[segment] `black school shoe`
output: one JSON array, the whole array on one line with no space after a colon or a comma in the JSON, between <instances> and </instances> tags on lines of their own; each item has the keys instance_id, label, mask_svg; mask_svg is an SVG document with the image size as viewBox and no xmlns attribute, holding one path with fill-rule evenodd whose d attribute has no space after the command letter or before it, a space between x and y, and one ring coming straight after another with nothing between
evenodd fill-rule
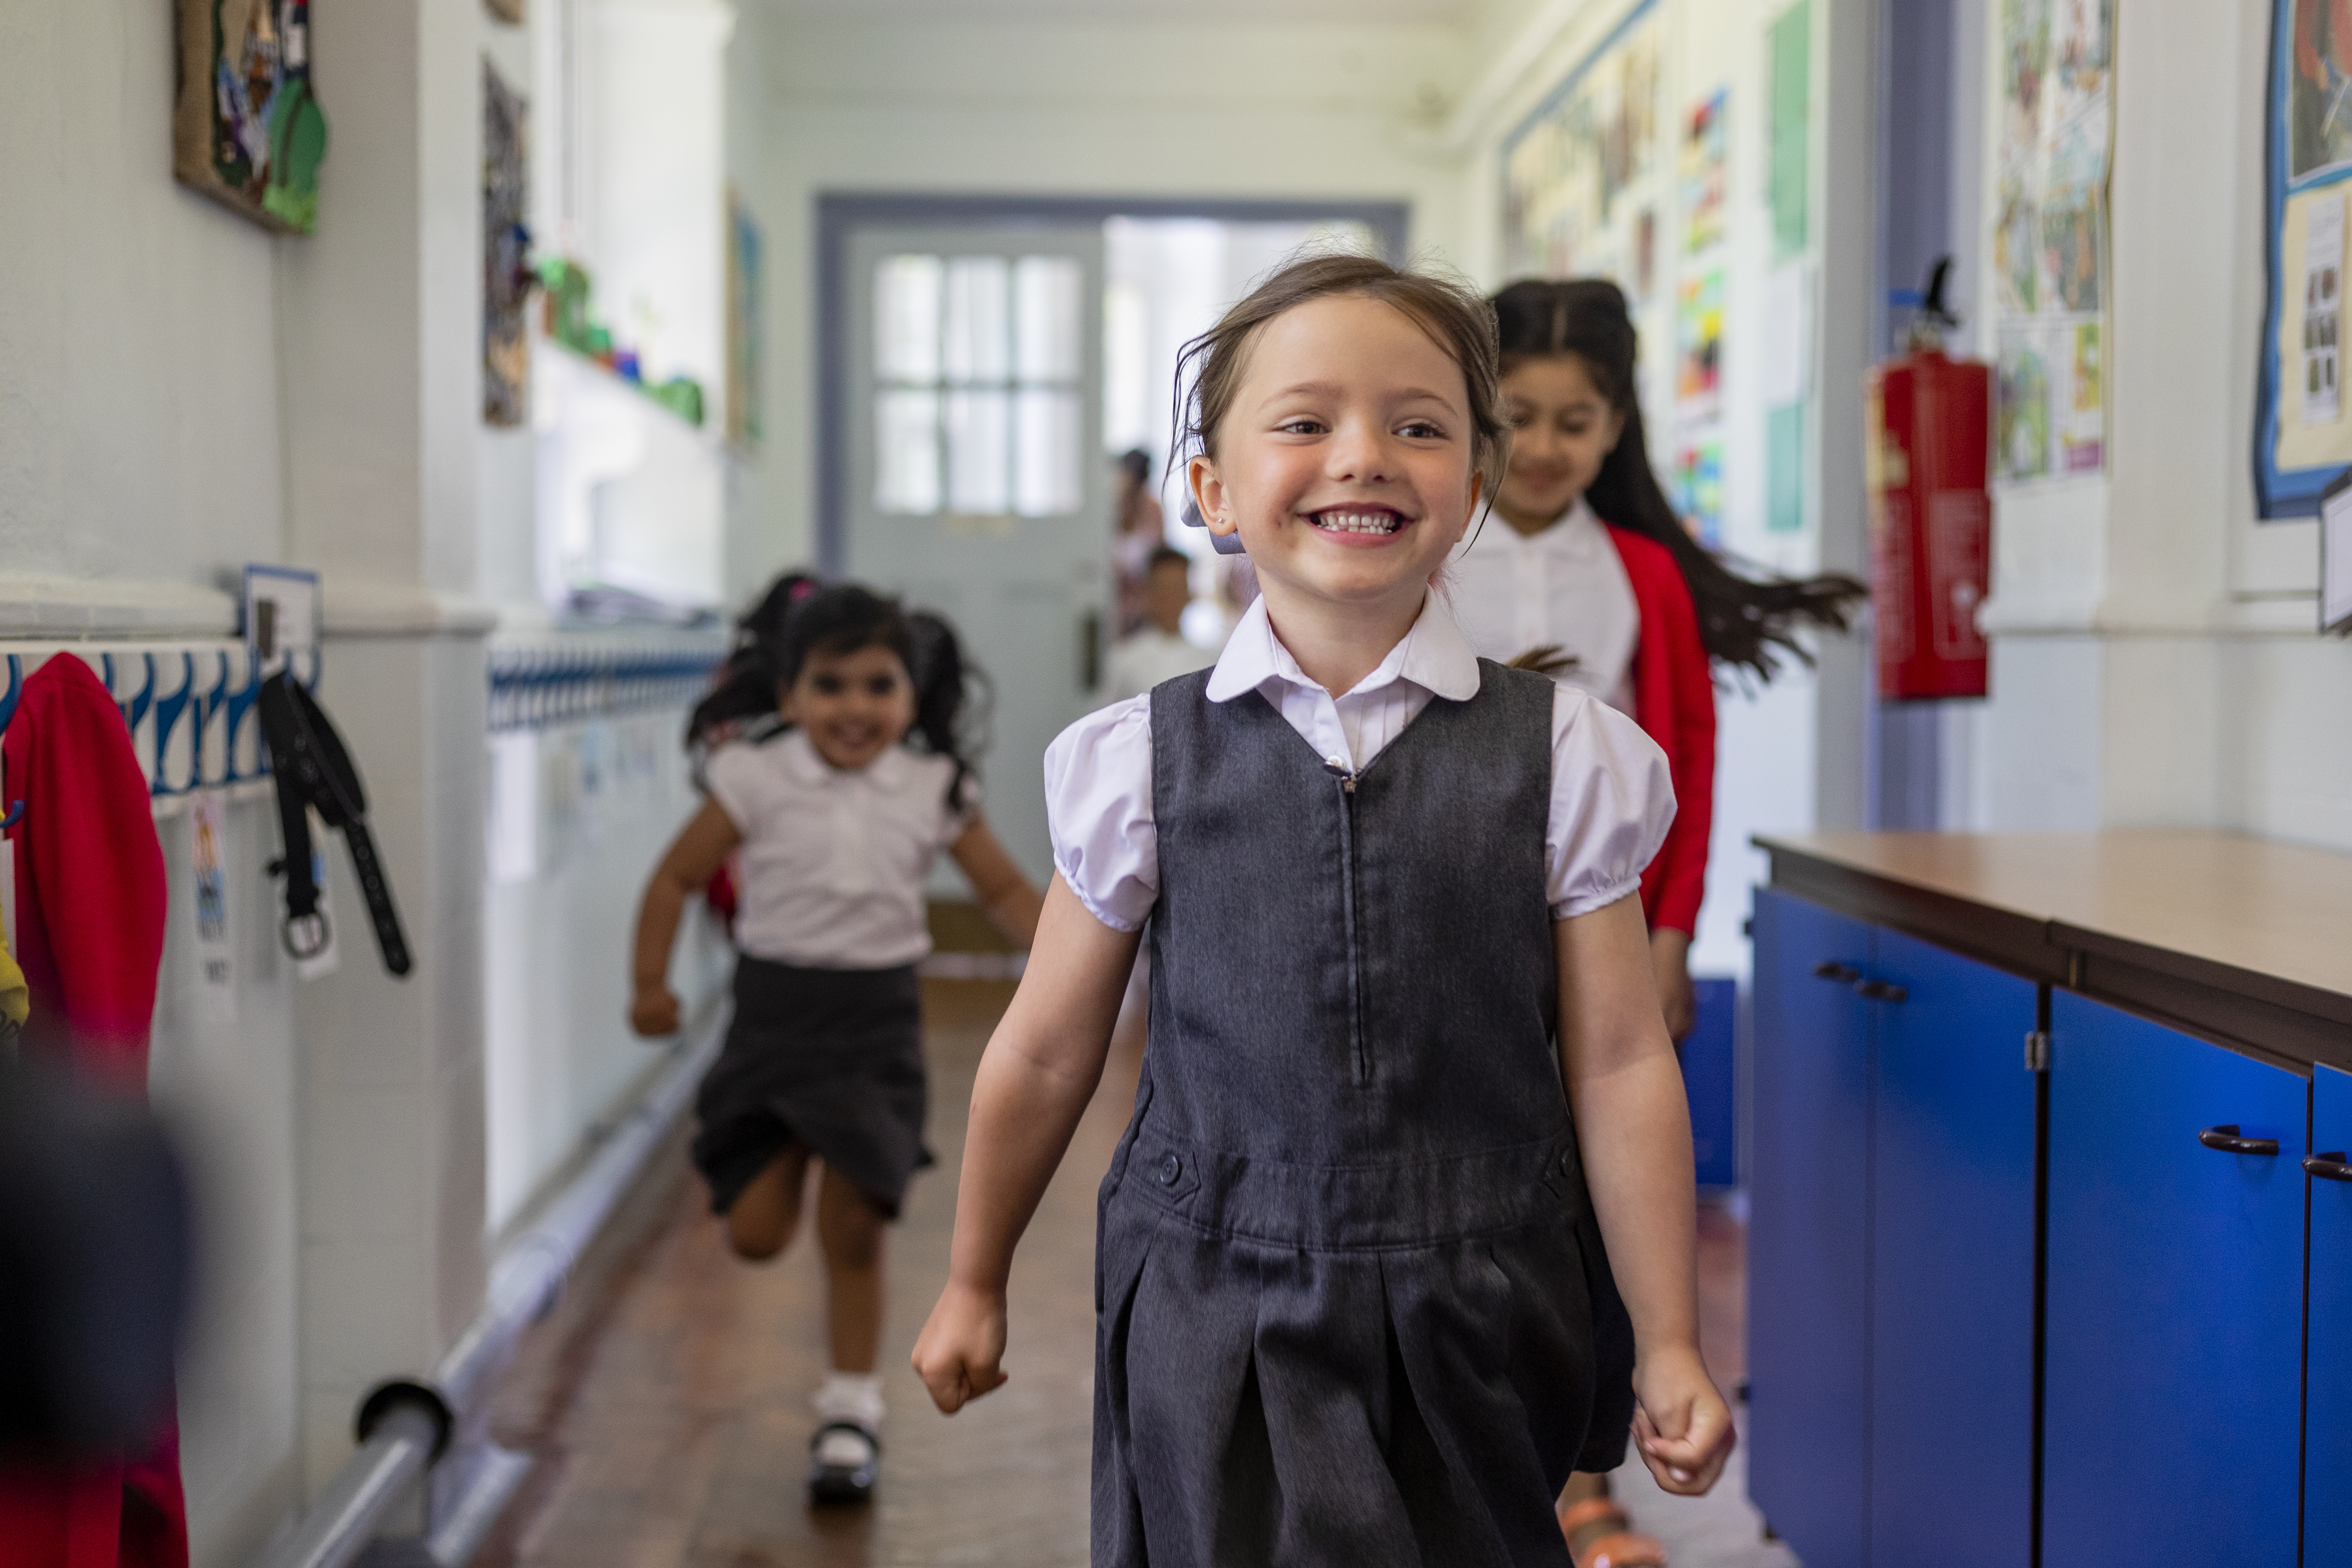
<instances>
[{"instance_id":1,"label":"black school shoe","mask_svg":"<svg viewBox=\"0 0 2352 1568\"><path fill-rule=\"evenodd\" d=\"M812 1502L818 1505L856 1505L869 1502L878 1477L879 1443L877 1435L860 1423L845 1420L831 1420L819 1426L813 1436L809 1489Z\"/></svg>"}]
</instances>

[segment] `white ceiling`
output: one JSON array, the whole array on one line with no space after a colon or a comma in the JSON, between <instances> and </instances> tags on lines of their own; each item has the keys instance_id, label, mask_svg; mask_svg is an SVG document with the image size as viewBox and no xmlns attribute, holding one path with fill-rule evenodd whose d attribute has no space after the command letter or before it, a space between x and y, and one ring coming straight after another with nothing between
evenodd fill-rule
<instances>
[{"instance_id":1,"label":"white ceiling","mask_svg":"<svg viewBox=\"0 0 2352 1568\"><path fill-rule=\"evenodd\" d=\"M1488 0L764 0L772 9L783 13L984 19L991 17L1080 16L1163 21L1244 17L1271 22L1467 23Z\"/></svg>"}]
</instances>

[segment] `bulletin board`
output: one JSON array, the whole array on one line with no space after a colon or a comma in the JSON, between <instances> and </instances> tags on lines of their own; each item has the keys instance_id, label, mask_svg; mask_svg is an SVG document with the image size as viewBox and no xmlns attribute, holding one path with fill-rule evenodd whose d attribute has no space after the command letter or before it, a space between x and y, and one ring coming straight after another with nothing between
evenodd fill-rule
<instances>
[{"instance_id":1,"label":"bulletin board","mask_svg":"<svg viewBox=\"0 0 2352 1568\"><path fill-rule=\"evenodd\" d=\"M2352 183L2352 29L2338 31L2338 7L2328 0L2275 0L2273 24L2266 216L2268 300L2258 377L2254 468L2259 513L2265 520L2315 516L2323 489L2352 459L2352 418L2340 385L2347 200Z\"/></svg>"},{"instance_id":2,"label":"bulletin board","mask_svg":"<svg viewBox=\"0 0 2352 1568\"><path fill-rule=\"evenodd\" d=\"M1502 146L1504 259L1507 276L1604 277L1620 284L1638 314L1652 298L1659 278L1661 229L1669 194L1662 89L1662 41L1656 0L1643 0L1507 138Z\"/></svg>"},{"instance_id":3,"label":"bulletin board","mask_svg":"<svg viewBox=\"0 0 2352 1568\"><path fill-rule=\"evenodd\" d=\"M1996 353L1993 468L1996 480L2010 485L2097 474L2107 467L2109 192L2113 146L2114 0L2000 0L1999 13L1995 218L1991 237Z\"/></svg>"}]
</instances>

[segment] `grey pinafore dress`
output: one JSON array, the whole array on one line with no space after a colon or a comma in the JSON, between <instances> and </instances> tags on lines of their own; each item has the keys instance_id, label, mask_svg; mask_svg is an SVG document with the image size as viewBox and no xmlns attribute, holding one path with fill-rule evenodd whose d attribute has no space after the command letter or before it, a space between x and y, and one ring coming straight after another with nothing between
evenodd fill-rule
<instances>
[{"instance_id":1,"label":"grey pinafore dress","mask_svg":"<svg viewBox=\"0 0 2352 1568\"><path fill-rule=\"evenodd\" d=\"M1097 1568L1330 1563L1351 1568L1568 1563L1551 1505L1571 1468L1611 1468L1622 1457L1632 1410L1632 1334L1593 1226L1554 1045L1558 973L1544 866L1551 779L1551 681L1481 659L1481 689L1467 702L1437 698L1357 776L1341 776L1257 693L1212 704L1203 671L1155 688L1150 711L1160 891L1152 917L1150 1033L1135 1112L1101 1189L1092 1538Z\"/></svg>"}]
</instances>

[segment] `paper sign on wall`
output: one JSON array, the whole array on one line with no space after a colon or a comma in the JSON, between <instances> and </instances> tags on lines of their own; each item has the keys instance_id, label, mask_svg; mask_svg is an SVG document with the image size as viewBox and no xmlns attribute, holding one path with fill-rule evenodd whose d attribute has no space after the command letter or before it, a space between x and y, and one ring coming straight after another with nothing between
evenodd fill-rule
<instances>
[{"instance_id":1,"label":"paper sign on wall","mask_svg":"<svg viewBox=\"0 0 2352 1568\"><path fill-rule=\"evenodd\" d=\"M195 944L199 1003L206 1016L232 1021L236 1015L236 976L226 889L226 815L223 792L201 789L189 797L190 884L195 906Z\"/></svg>"}]
</instances>

